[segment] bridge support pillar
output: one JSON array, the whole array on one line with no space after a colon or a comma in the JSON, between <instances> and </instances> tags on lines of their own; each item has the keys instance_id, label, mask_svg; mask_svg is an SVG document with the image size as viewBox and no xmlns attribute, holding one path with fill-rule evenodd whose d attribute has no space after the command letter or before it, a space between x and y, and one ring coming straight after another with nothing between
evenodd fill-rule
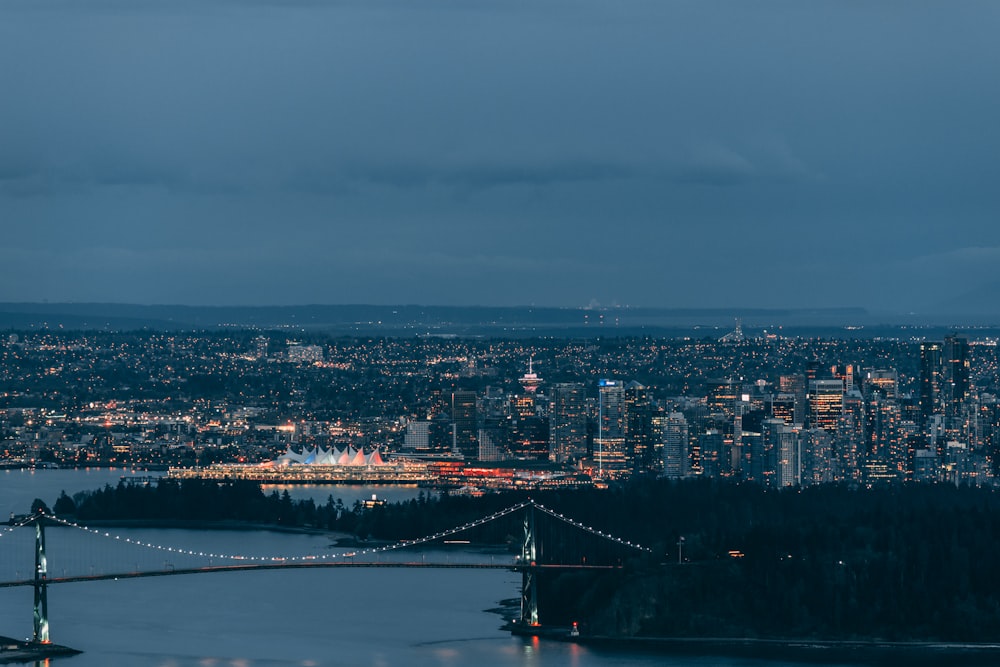
<instances>
[{"instance_id":1,"label":"bridge support pillar","mask_svg":"<svg viewBox=\"0 0 1000 667\"><path fill-rule=\"evenodd\" d=\"M44 514L39 512L35 517L36 534L35 555L34 606L33 641L37 643L50 643L47 604L47 561L45 548Z\"/></svg>"},{"instance_id":2,"label":"bridge support pillar","mask_svg":"<svg viewBox=\"0 0 1000 667\"><path fill-rule=\"evenodd\" d=\"M537 558L534 503L530 501L525 510L524 521L524 537L522 549L522 578L521 623L528 625L538 625Z\"/></svg>"}]
</instances>

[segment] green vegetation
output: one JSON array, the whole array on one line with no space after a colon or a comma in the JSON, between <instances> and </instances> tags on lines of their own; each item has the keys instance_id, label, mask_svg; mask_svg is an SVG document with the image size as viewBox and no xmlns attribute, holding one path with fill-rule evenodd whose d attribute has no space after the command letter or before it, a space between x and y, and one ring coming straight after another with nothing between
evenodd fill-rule
<instances>
[{"instance_id":1,"label":"green vegetation","mask_svg":"<svg viewBox=\"0 0 1000 667\"><path fill-rule=\"evenodd\" d=\"M832 486L780 491L708 481L675 483L647 480L610 490L540 493L533 496L542 504L601 530L652 547L654 555L629 562L625 569L604 575L573 573L542 582L542 619L549 623L577 620L594 633L627 636L673 636L972 641L996 641L1000 634L1000 582L995 561L1000 557L1000 494L990 490L939 485L913 485L867 489ZM264 494L254 484L164 480L158 487L118 486L76 496L74 501L79 519L171 519L232 520L353 532L361 538L411 539L461 524L523 500L521 495L425 498L368 509L346 507L331 498L325 505L292 501L287 494ZM677 541L684 536L684 564L678 564ZM496 541L511 540L510 530L493 535ZM65 509L70 499L61 497L55 507Z\"/></svg>"}]
</instances>

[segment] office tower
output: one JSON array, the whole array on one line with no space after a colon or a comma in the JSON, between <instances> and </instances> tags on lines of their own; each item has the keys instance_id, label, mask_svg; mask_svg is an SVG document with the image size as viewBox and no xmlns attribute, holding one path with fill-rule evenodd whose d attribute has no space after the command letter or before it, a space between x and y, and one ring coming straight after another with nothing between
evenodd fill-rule
<instances>
[{"instance_id":1,"label":"office tower","mask_svg":"<svg viewBox=\"0 0 1000 667\"><path fill-rule=\"evenodd\" d=\"M626 386L624 394L624 432L626 457L633 472L656 471L661 467L654 464L652 457L654 449L654 437L652 421L653 413L653 404L648 388L640 383L632 381Z\"/></svg>"},{"instance_id":2,"label":"office tower","mask_svg":"<svg viewBox=\"0 0 1000 667\"><path fill-rule=\"evenodd\" d=\"M454 424L447 413L443 412L438 414L431 420L428 435L430 452L441 454L452 454L456 453L453 448L455 440L454 433Z\"/></svg>"},{"instance_id":3,"label":"office tower","mask_svg":"<svg viewBox=\"0 0 1000 667\"><path fill-rule=\"evenodd\" d=\"M806 394L806 387L805 376L798 374L792 375L783 375L779 377L779 393L793 396L793 414L791 423L801 425L805 423L807 411Z\"/></svg>"},{"instance_id":4,"label":"office tower","mask_svg":"<svg viewBox=\"0 0 1000 667\"><path fill-rule=\"evenodd\" d=\"M831 434L821 429L808 429L800 432L801 472L801 482L803 486L808 486L833 482L835 478L835 465L833 449L833 438Z\"/></svg>"},{"instance_id":5,"label":"office tower","mask_svg":"<svg viewBox=\"0 0 1000 667\"><path fill-rule=\"evenodd\" d=\"M664 475L669 478L676 479L686 477L689 469L688 452L688 422L681 412L673 412L663 417L656 417L662 424L663 451L664 461Z\"/></svg>"},{"instance_id":6,"label":"office tower","mask_svg":"<svg viewBox=\"0 0 1000 667\"><path fill-rule=\"evenodd\" d=\"M598 431L593 454L599 475L609 474L619 475L627 469L624 432L624 384L620 381L602 378L598 383Z\"/></svg>"},{"instance_id":7,"label":"office tower","mask_svg":"<svg viewBox=\"0 0 1000 667\"><path fill-rule=\"evenodd\" d=\"M968 416L966 412L971 392L971 370L968 338L963 335L950 335L945 337L943 347L942 389L947 428L956 436L967 435L967 429L963 428Z\"/></svg>"},{"instance_id":8,"label":"office tower","mask_svg":"<svg viewBox=\"0 0 1000 667\"><path fill-rule=\"evenodd\" d=\"M778 430L778 437L776 451L776 483L779 488L794 486L799 486L801 482L800 473L799 432L796 428L783 425Z\"/></svg>"},{"instance_id":9,"label":"office tower","mask_svg":"<svg viewBox=\"0 0 1000 667\"><path fill-rule=\"evenodd\" d=\"M514 456L521 459L549 459L549 429L548 420L538 414L539 402L546 400L543 396L537 396L533 393L527 393L512 397L511 414L511 432L510 449Z\"/></svg>"},{"instance_id":10,"label":"office tower","mask_svg":"<svg viewBox=\"0 0 1000 667\"><path fill-rule=\"evenodd\" d=\"M898 398L898 387L899 383L897 370L893 369L870 370L865 376L863 386L864 396L869 397L871 393L877 391L884 397L888 399L894 400Z\"/></svg>"},{"instance_id":11,"label":"office tower","mask_svg":"<svg viewBox=\"0 0 1000 667\"><path fill-rule=\"evenodd\" d=\"M942 345L938 343L925 342L920 345L919 411L921 428L926 430L931 420L931 415L943 413L942 404Z\"/></svg>"},{"instance_id":12,"label":"office tower","mask_svg":"<svg viewBox=\"0 0 1000 667\"><path fill-rule=\"evenodd\" d=\"M810 428L820 428L832 432L836 430L839 418L843 412L844 390L842 381L838 379L818 379L810 381L808 390L809 418L808 423Z\"/></svg>"},{"instance_id":13,"label":"office tower","mask_svg":"<svg viewBox=\"0 0 1000 667\"><path fill-rule=\"evenodd\" d=\"M577 461L587 455L587 419L585 389L584 385L579 383L557 383L549 386L551 391L549 456L551 460L561 463Z\"/></svg>"},{"instance_id":14,"label":"office tower","mask_svg":"<svg viewBox=\"0 0 1000 667\"><path fill-rule=\"evenodd\" d=\"M430 429L431 423L429 420L411 421L407 424L404 439L404 448L408 450L417 451L426 451L430 449Z\"/></svg>"},{"instance_id":15,"label":"office tower","mask_svg":"<svg viewBox=\"0 0 1000 667\"><path fill-rule=\"evenodd\" d=\"M795 407L796 402L794 394L786 393L780 393L772 397L770 404L769 418L782 419L786 424L791 425L795 423L796 412Z\"/></svg>"},{"instance_id":16,"label":"office tower","mask_svg":"<svg viewBox=\"0 0 1000 667\"><path fill-rule=\"evenodd\" d=\"M453 427L453 450L470 459L478 458L479 452L477 398L476 391L452 391L451 398L451 415Z\"/></svg>"},{"instance_id":17,"label":"office tower","mask_svg":"<svg viewBox=\"0 0 1000 667\"><path fill-rule=\"evenodd\" d=\"M478 460L485 462L495 462L510 459L509 448L509 431L503 423L488 419L478 431Z\"/></svg>"},{"instance_id":18,"label":"office tower","mask_svg":"<svg viewBox=\"0 0 1000 667\"><path fill-rule=\"evenodd\" d=\"M777 429L786 427L781 420L767 419L762 421L759 439L752 440L752 448L750 453L749 478L754 481L765 486L774 486L774 480L777 464L777 456L775 451L777 442Z\"/></svg>"},{"instance_id":19,"label":"office tower","mask_svg":"<svg viewBox=\"0 0 1000 667\"><path fill-rule=\"evenodd\" d=\"M878 460L885 463L898 472L904 472L907 460L906 451L900 436L900 425L902 421L902 412L897 402L884 396L880 391L872 391L864 402L863 433L862 440L864 444L863 453L867 460Z\"/></svg>"},{"instance_id":20,"label":"office tower","mask_svg":"<svg viewBox=\"0 0 1000 667\"><path fill-rule=\"evenodd\" d=\"M701 476L715 478L721 476L722 462L725 450L723 434L719 429L710 429L699 436L698 442Z\"/></svg>"},{"instance_id":21,"label":"office tower","mask_svg":"<svg viewBox=\"0 0 1000 667\"><path fill-rule=\"evenodd\" d=\"M621 381L606 379L601 379L598 384L599 396L599 438L607 439L612 438L621 438L624 434L624 386Z\"/></svg>"},{"instance_id":22,"label":"office tower","mask_svg":"<svg viewBox=\"0 0 1000 667\"><path fill-rule=\"evenodd\" d=\"M709 381L706 386L706 403L710 413L716 413L724 415L726 421L731 421L735 413L735 406L740 397L741 382L731 379Z\"/></svg>"}]
</instances>

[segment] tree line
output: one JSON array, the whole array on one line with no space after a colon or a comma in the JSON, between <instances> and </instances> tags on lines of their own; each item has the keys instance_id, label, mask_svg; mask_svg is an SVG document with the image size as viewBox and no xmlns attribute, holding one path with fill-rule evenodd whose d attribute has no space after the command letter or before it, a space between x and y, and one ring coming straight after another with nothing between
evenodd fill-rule
<instances>
[{"instance_id":1,"label":"tree line","mask_svg":"<svg viewBox=\"0 0 1000 667\"><path fill-rule=\"evenodd\" d=\"M990 489L918 484L865 488L837 485L781 490L709 480L673 481L647 479L604 490L534 492L535 501L597 529L651 547L652 554L629 561L623 570L601 575L575 573L543 580L542 609L546 623L578 621L595 633L630 636L754 637L964 641L997 641L1000 634L1000 494ZM325 504L292 500L286 492L265 494L256 483L166 479L151 487L120 484L70 497L63 493L52 508L58 515L73 514L79 519L237 521L346 532L362 539L395 540L418 538L468 522L524 500L528 495L516 493L473 498L445 494L367 508L356 502L351 508L330 497ZM487 537L517 547L516 526Z\"/></svg>"}]
</instances>

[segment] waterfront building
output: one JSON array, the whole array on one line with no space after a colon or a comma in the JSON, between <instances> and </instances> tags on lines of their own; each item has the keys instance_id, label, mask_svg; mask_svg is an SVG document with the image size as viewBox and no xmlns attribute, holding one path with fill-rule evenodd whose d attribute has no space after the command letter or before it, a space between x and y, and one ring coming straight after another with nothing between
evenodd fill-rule
<instances>
[{"instance_id":1,"label":"waterfront building","mask_svg":"<svg viewBox=\"0 0 1000 667\"><path fill-rule=\"evenodd\" d=\"M477 459L482 462L496 462L511 459L509 447L509 432L503 423L492 422L488 420L483 427L478 430L478 454Z\"/></svg>"},{"instance_id":2,"label":"waterfront building","mask_svg":"<svg viewBox=\"0 0 1000 667\"><path fill-rule=\"evenodd\" d=\"M404 448L413 451L425 451L430 449L430 430L431 424L430 420L412 420L407 424L404 439Z\"/></svg>"}]
</instances>

